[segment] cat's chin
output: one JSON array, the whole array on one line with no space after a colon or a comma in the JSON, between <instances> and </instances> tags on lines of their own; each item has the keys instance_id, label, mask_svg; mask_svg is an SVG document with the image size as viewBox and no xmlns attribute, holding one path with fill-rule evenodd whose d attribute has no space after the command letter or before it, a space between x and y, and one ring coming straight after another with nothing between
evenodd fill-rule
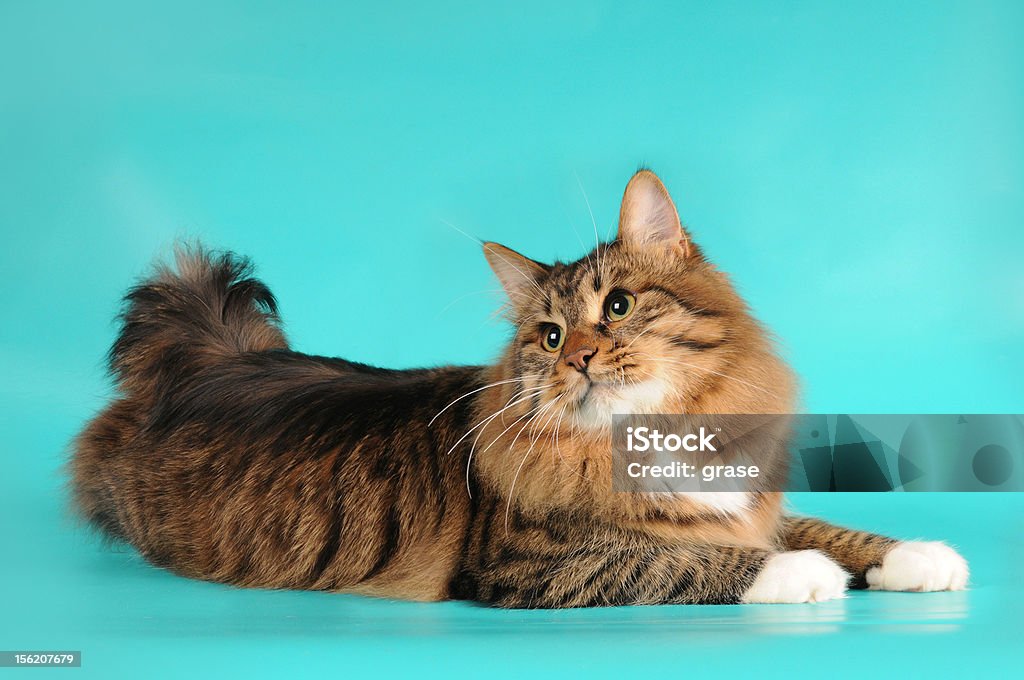
<instances>
[{"instance_id":1,"label":"cat's chin","mask_svg":"<svg viewBox=\"0 0 1024 680\"><path fill-rule=\"evenodd\" d=\"M613 382L592 382L577 405L577 421L586 429L596 430L611 428L613 416L640 413L657 413L664 402L669 388L662 379L655 378L626 386Z\"/></svg>"}]
</instances>

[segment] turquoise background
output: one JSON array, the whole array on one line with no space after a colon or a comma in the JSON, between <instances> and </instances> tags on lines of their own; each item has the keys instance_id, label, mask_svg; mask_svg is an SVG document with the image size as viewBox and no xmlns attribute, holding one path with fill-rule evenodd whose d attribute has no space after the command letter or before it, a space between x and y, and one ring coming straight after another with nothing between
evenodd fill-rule
<instances>
[{"instance_id":1,"label":"turquoise background","mask_svg":"<svg viewBox=\"0 0 1024 680\"><path fill-rule=\"evenodd\" d=\"M634 676L641 672L778 674L826 668L829 674L948 673L1020 665L1024 504L1020 494L815 496L794 499L797 508L873 530L951 540L972 560L975 587L965 594L862 594L821 606L647 608L570 612L498 612L458 603L422 605L325 594L252 592L187 581L144 565L134 553L105 548L67 516L59 471L70 438L109 395L101 359L111 340L118 298L151 259L183 235L251 255L278 296L295 347L393 366L487 361L497 354L508 329L491 316L501 297L476 245L445 223L543 259L579 257L594 241L582 183L602 235L613 226L625 181L640 162L662 174L696 240L736 281L804 379L805 410L820 412L1021 412L1024 407L1024 133L1024 2L707 3L322 3L61 3L0 1L0 283L4 307L0 338L0 537L0 648L83 649L86 674L102 677L209 670L240 674L398 672L521 677L524 673Z\"/></svg>"}]
</instances>

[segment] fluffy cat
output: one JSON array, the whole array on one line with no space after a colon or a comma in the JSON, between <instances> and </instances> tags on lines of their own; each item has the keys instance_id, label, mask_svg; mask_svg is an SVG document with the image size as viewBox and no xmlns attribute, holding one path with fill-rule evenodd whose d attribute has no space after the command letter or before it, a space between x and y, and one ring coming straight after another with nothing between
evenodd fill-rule
<instances>
[{"instance_id":1,"label":"fluffy cat","mask_svg":"<svg viewBox=\"0 0 1024 680\"><path fill-rule=\"evenodd\" d=\"M71 465L75 503L84 517L111 537L132 543L148 561L183 575L242 586L331 590L419 600L467 599L502 607L565 607L669 603L805 602L842 597L847 587L907 590L954 590L966 587L967 562L942 543L902 542L783 513L780 493L664 495L616 493L611 490L610 421L611 413L791 413L794 409L794 378L723 273L707 261L682 227L675 206L658 177L643 169L630 180L623 199L617 237L576 262L542 265L498 244L484 244L485 256L508 294L515 333L495 365L394 371L290 350L280 327L274 298L243 260L194 248L179 250L176 271L165 267L127 294L120 332L109 355L120 395L79 435Z\"/></svg>"}]
</instances>

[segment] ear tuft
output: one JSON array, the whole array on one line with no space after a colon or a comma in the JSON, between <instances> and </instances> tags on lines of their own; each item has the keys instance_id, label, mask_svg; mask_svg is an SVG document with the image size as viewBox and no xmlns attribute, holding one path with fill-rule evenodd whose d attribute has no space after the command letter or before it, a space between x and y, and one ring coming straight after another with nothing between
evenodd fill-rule
<instances>
[{"instance_id":1,"label":"ear tuft","mask_svg":"<svg viewBox=\"0 0 1024 680\"><path fill-rule=\"evenodd\" d=\"M483 248L485 256L491 268L499 280L514 306L521 306L530 300L538 298L538 282L547 271L545 265L534 261L509 248L493 242L484 242Z\"/></svg>"},{"instance_id":2,"label":"ear tuft","mask_svg":"<svg viewBox=\"0 0 1024 680\"><path fill-rule=\"evenodd\" d=\"M625 190L620 212L618 239L629 244L643 247L658 246L678 248L684 256L689 256L692 250L689 239L682 227L675 205L663 183L652 171L644 169L639 171L632 177Z\"/></svg>"}]
</instances>

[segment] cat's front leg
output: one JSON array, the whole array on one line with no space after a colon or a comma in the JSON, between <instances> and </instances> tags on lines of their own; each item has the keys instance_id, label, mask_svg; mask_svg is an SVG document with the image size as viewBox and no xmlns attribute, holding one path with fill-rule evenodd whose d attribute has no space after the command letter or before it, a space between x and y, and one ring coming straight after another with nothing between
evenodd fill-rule
<instances>
[{"instance_id":1,"label":"cat's front leg","mask_svg":"<svg viewBox=\"0 0 1024 680\"><path fill-rule=\"evenodd\" d=\"M924 592L965 590L969 576L969 569L966 560L953 549L941 542L909 541L897 543L887 552L880 565L866 571L865 579L870 589L879 590Z\"/></svg>"},{"instance_id":2,"label":"cat's front leg","mask_svg":"<svg viewBox=\"0 0 1024 680\"><path fill-rule=\"evenodd\" d=\"M744 603L799 603L818 602L845 597L846 590L850 575L827 556L815 550L803 550L775 554L768 558L756 579L742 597Z\"/></svg>"},{"instance_id":3,"label":"cat's front leg","mask_svg":"<svg viewBox=\"0 0 1024 680\"><path fill-rule=\"evenodd\" d=\"M798 603L823 601L844 596L849 575L835 563L818 551L775 553L759 549L703 544L679 545L649 545L611 539L574 545L543 540L516 540L523 538L512 534L499 545L469 556L463 567L457 596L507 608L555 608L654 604Z\"/></svg>"},{"instance_id":4,"label":"cat's front leg","mask_svg":"<svg viewBox=\"0 0 1024 680\"><path fill-rule=\"evenodd\" d=\"M952 548L940 542L900 541L874 534L839 527L814 518L786 517L783 522L780 538L783 547L793 550L821 549L853 575L851 587L864 589L923 592L966 589L969 573L967 561Z\"/></svg>"}]
</instances>

